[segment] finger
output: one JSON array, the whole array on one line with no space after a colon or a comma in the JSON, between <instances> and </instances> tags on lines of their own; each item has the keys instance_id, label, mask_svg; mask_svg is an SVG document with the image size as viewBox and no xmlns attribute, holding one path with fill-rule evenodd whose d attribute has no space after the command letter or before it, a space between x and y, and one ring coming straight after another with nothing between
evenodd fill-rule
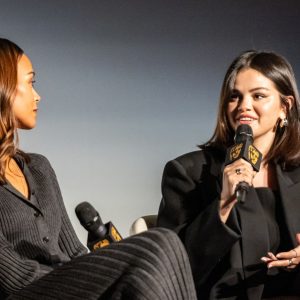
<instances>
[{"instance_id":1,"label":"finger","mask_svg":"<svg viewBox=\"0 0 300 300\"><path fill-rule=\"evenodd\" d=\"M242 166L249 167L247 168L252 168L252 166L249 162L242 158L241 158L237 160L236 159L236 164L240 164Z\"/></svg>"},{"instance_id":2,"label":"finger","mask_svg":"<svg viewBox=\"0 0 300 300\"><path fill-rule=\"evenodd\" d=\"M236 187L240 182L244 181L248 183L250 185L252 185L253 177L253 171L252 167L249 163L242 159L240 159L228 165L224 168L223 175L223 188L221 194L221 199L226 200L230 200L235 199L235 195Z\"/></svg>"},{"instance_id":3,"label":"finger","mask_svg":"<svg viewBox=\"0 0 300 300\"><path fill-rule=\"evenodd\" d=\"M251 166L250 168L247 166L241 165L237 164L239 165L230 166L228 169L230 175L245 175L253 177L253 170Z\"/></svg>"},{"instance_id":4,"label":"finger","mask_svg":"<svg viewBox=\"0 0 300 300\"><path fill-rule=\"evenodd\" d=\"M296 235L296 239L299 245L300 245L300 233L297 233Z\"/></svg>"},{"instance_id":5,"label":"finger","mask_svg":"<svg viewBox=\"0 0 300 300\"><path fill-rule=\"evenodd\" d=\"M263 262L268 263L274 260L270 259L272 258L266 257L261 257L261 259Z\"/></svg>"},{"instance_id":6,"label":"finger","mask_svg":"<svg viewBox=\"0 0 300 300\"><path fill-rule=\"evenodd\" d=\"M298 253L299 251L298 246L297 248L290 250L290 251L278 253L276 256L278 259L289 259L298 257Z\"/></svg>"},{"instance_id":7,"label":"finger","mask_svg":"<svg viewBox=\"0 0 300 300\"><path fill-rule=\"evenodd\" d=\"M251 171L253 169L250 163L244 160L244 159L240 159L226 166L227 169L234 172L236 169L240 169L244 171L246 170Z\"/></svg>"},{"instance_id":8,"label":"finger","mask_svg":"<svg viewBox=\"0 0 300 300\"><path fill-rule=\"evenodd\" d=\"M230 175L232 179L232 181L237 182L242 182L242 181L246 182L250 185L252 185L253 180L255 173L252 169L248 169L240 167L240 168L235 169L230 171Z\"/></svg>"},{"instance_id":9,"label":"finger","mask_svg":"<svg viewBox=\"0 0 300 300\"><path fill-rule=\"evenodd\" d=\"M269 257L273 260L278 260L278 258L271 252L269 252L267 253Z\"/></svg>"},{"instance_id":10,"label":"finger","mask_svg":"<svg viewBox=\"0 0 300 300\"><path fill-rule=\"evenodd\" d=\"M273 267L282 268L286 268L291 269L295 268L297 264L295 262L293 258L291 259L286 259L273 261L269 263L268 263L267 267L270 268L275 268Z\"/></svg>"}]
</instances>

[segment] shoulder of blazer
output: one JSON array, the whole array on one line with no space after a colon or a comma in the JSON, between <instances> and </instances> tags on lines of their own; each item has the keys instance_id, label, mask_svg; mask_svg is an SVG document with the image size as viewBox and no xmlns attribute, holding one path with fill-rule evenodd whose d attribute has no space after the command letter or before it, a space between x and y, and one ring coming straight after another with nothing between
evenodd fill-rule
<instances>
[{"instance_id":1,"label":"shoulder of blazer","mask_svg":"<svg viewBox=\"0 0 300 300\"><path fill-rule=\"evenodd\" d=\"M281 165L277 164L276 163L277 174L279 178L277 179L283 178L284 180L288 185L293 184L300 182L300 166L292 168L286 169L287 170L282 169Z\"/></svg>"},{"instance_id":2,"label":"shoulder of blazer","mask_svg":"<svg viewBox=\"0 0 300 300\"><path fill-rule=\"evenodd\" d=\"M187 153L176 158L175 160L181 164L187 171L189 173L197 173L202 170L204 166L208 167L213 175L218 175L220 172L225 159L225 153L219 150L211 149L200 149L200 150Z\"/></svg>"}]
</instances>

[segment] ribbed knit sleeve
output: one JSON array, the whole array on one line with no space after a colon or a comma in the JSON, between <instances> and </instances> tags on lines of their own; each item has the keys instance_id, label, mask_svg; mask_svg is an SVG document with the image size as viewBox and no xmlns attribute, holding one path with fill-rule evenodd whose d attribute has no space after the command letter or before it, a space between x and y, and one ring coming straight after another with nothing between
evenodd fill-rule
<instances>
[{"instance_id":1,"label":"ribbed knit sleeve","mask_svg":"<svg viewBox=\"0 0 300 300\"><path fill-rule=\"evenodd\" d=\"M25 286L31 283L35 280L52 270L52 268L48 266L40 264L36 261L27 259L22 259L12 248L2 234L0 234L0 283L2 294L8 294L13 293L21 289Z\"/></svg>"}]
</instances>

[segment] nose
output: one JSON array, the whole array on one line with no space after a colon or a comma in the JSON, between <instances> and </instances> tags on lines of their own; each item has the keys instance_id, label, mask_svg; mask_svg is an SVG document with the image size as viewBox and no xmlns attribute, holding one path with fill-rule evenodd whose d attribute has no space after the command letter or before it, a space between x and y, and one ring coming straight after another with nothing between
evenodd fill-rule
<instances>
[{"instance_id":1,"label":"nose","mask_svg":"<svg viewBox=\"0 0 300 300\"><path fill-rule=\"evenodd\" d=\"M252 108L252 100L250 96L246 96L242 97L238 104L238 111L250 111Z\"/></svg>"},{"instance_id":2,"label":"nose","mask_svg":"<svg viewBox=\"0 0 300 300\"><path fill-rule=\"evenodd\" d=\"M38 102L42 99L41 98L40 96L35 89L34 90L34 99L37 103Z\"/></svg>"}]
</instances>

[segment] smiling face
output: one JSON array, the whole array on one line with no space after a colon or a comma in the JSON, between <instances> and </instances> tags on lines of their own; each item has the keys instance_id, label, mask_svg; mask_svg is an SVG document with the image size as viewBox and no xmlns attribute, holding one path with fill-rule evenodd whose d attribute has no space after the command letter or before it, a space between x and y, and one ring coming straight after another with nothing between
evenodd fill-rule
<instances>
[{"instance_id":1,"label":"smiling face","mask_svg":"<svg viewBox=\"0 0 300 300\"><path fill-rule=\"evenodd\" d=\"M36 123L37 112L38 110L37 105L40 100L40 96L38 94L35 90L33 85L35 73L32 66L31 62L27 56L23 54L20 59L18 63L18 70L16 92L13 102L12 106L14 115L17 122L17 127L23 129L31 129L35 127Z\"/></svg>"},{"instance_id":2,"label":"smiling face","mask_svg":"<svg viewBox=\"0 0 300 300\"><path fill-rule=\"evenodd\" d=\"M230 125L235 131L240 124L247 124L252 127L254 139L254 144L259 148L270 148L274 140L278 120L286 117L285 109L281 103L280 94L275 87L273 82L261 73L251 68L242 69L237 75L232 93L228 103L226 112Z\"/></svg>"}]
</instances>

